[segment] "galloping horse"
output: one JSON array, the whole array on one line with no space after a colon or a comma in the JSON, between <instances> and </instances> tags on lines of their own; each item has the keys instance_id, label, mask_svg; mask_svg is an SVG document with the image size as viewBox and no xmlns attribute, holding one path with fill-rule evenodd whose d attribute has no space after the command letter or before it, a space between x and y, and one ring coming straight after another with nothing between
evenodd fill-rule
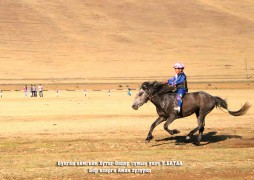
<instances>
[{"instance_id":1,"label":"galloping horse","mask_svg":"<svg viewBox=\"0 0 254 180\"><path fill-rule=\"evenodd\" d=\"M186 139L190 139L195 132L199 130L199 134L195 144L199 145L201 140L204 129L205 123L205 119L206 115L214 109L214 107L221 107L227 110L230 115L236 116L240 116L245 114L251 106L247 101L238 111L230 111L228 108L227 102L221 98L216 96L213 96L205 92L199 91L201 92L186 93L183 98L182 109L179 114L174 108L177 104L176 95L178 94L172 92L173 89L167 85L156 81L153 82L144 82L141 87L137 95L134 100L132 107L133 109L138 110L139 107L150 100L156 107L157 113L159 116L151 126L147 137L145 142L149 142L153 137L152 133L154 128L158 125L164 121L166 121L164 125L165 130L172 135L180 132L177 130L171 130L167 127L176 119L186 117L191 115L195 113L198 120L198 126L194 129L187 135Z\"/></svg>"}]
</instances>

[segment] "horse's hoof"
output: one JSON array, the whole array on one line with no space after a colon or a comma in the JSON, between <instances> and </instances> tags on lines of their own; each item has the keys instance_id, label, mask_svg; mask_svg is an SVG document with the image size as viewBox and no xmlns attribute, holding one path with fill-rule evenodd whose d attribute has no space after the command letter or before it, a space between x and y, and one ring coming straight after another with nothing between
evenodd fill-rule
<instances>
[{"instance_id":1,"label":"horse's hoof","mask_svg":"<svg viewBox=\"0 0 254 180\"><path fill-rule=\"evenodd\" d=\"M200 142L196 142L194 143L196 146L200 146Z\"/></svg>"},{"instance_id":2,"label":"horse's hoof","mask_svg":"<svg viewBox=\"0 0 254 180\"><path fill-rule=\"evenodd\" d=\"M173 132L173 134L177 134L181 132L180 131L176 129L172 130Z\"/></svg>"},{"instance_id":3,"label":"horse's hoof","mask_svg":"<svg viewBox=\"0 0 254 180\"><path fill-rule=\"evenodd\" d=\"M149 143L152 138L153 140L153 136L149 136L151 137L147 137L145 141L147 143Z\"/></svg>"}]
</instances>

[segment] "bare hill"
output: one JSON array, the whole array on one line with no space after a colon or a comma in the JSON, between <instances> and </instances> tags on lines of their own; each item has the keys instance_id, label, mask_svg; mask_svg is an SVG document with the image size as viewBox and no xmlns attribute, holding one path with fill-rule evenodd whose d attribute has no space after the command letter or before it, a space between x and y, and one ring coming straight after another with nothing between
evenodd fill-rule
<instances>
[{"instance_id":1,"label":"bare hill","mask_svg":"<svg viewBox=\"0 0 254 180\"><path fill-rule=\"evenodd\" d=\"M158 1L130 0L115 1L111 0L100 0L90 1L78 0L70 1L56 0L37 1L20 0L16 1L1 1L0 22L0 79L28 79L73 78L95 77L100 78L110 77L114 78L118 77L137 78L147 77L156 78L171 76L175 73L171 68L172 64L179 60L185 63L187 72L191 78L221 76L227 78L245 77L245 58L248 64L248 73L253 75L254 69L253 57L254 37L254 1L250 0L238 1L200 0L180 1L176 0L170 1L162 0Z\"/></svg>"}]
</instances>

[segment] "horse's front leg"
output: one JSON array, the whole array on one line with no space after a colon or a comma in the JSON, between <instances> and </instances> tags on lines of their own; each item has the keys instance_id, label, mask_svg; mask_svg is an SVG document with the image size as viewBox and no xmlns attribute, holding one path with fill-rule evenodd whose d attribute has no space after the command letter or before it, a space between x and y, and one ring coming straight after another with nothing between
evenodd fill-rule
<instances>
[{"instance_id":1,"label":"horse's front leg","mask_svg":"<svg viewBox=\"0 0 254 180\"><path fill-rule=\"evenodd\" d=\"M169 117L164 125L164 129L169 133L172 135L179 133L181 131L175 130L177 129L171 130L167 127L175 120L175 117Z\"/></svg>"},{"instance_id":2,"label":"horse's front leg","mask_svg":"<svg viewBox=\"0 0 254 180\"><path fill-rule=\"evenodd\" d=\"M154 128L162 122L166 120L166 118L164 117L159 116L152 125L151 124L150 130L147 137L145 141L146 143L151 142L149 141L153 138L152 133Z\"/></svg>"}]
</instances>

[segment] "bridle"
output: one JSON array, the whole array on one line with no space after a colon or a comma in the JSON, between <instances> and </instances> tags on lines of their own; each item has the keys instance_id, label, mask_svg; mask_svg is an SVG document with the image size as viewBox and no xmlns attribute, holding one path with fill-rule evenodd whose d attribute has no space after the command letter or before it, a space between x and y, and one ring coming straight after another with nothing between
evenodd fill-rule
<instances>
[{"instance_id":1,"label":"bridle","mask_svg":"<svg viewBox=\"0 0 254 180\"><path fill-rule=\"evenodd\" d=\"M147 94L150 101L152 100L154 96L147 87L148 91L146 89L142 88L146 94Z\"/></svg>"},{"instance_id":2,"label":"bridle","mask_svg":"<svg viewBox=\"0 0 254 180\"><path fill-rule=\"evenodd\" d=\"M141 89L143 89L145 93L147 93L149 99L152 103L152 101L154 98L155 93L153 94L151 93L149 88L146 89L148 89L148 93L144 88L141 87ZM155 99L153 102L157 108L161 109L159 110L163 110L162 111L165 115L169 116L167 112L162 108L160 104L159 105Z\"/></svg>"}]
</instances>

